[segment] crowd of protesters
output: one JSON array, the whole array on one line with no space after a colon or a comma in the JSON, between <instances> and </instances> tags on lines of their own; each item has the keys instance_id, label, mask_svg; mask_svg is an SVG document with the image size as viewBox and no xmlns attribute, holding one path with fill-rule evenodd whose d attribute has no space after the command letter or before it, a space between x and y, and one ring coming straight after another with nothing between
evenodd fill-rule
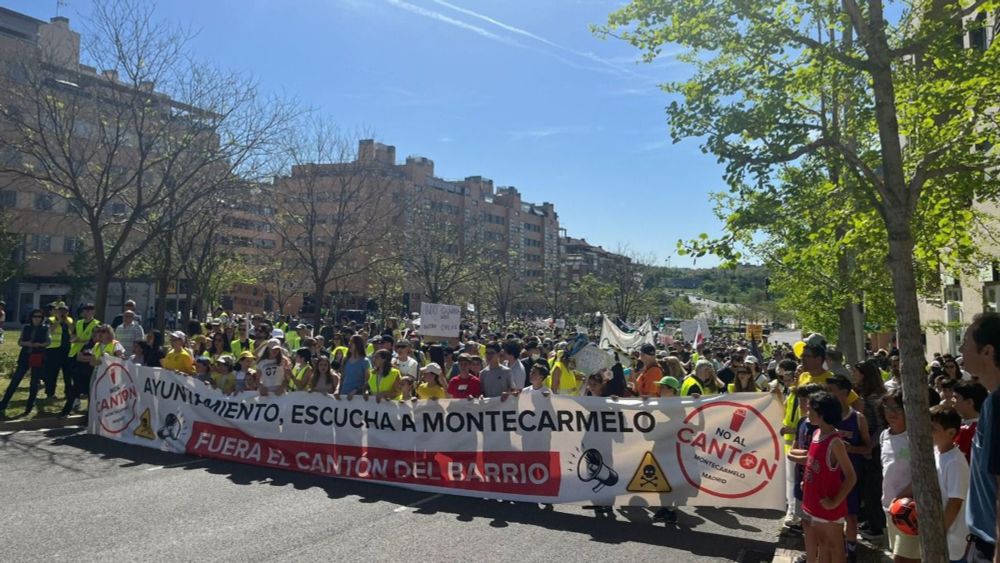
<instances>
[{"instance_id":1,"label":"crowd of protesters","mask_svg":"<svg viewBox=\"0 0 1000 563\"><path fill-rule=\"evenodd\" d=\"M95 367L108 355L185 374L227 394L256 393L263 396L302 392L388 401L501 398L527 393L612 397L697 397L728 393L771 393L785 405L781 433L785 440L788 511L783 526L805 535L807 561L854 561L859 535L873 542L886 537L895 562L920 561L919 537L901 532L888 513L894 500L912 496L909 441L906 436L899 357L895 350L877 350L863 361L845 367L842 354L815 333L793 347L715 338L696 347L682 340L662 339L633 351L617 350L612 368L580 374L571 353L576 336L517 322L499 331L485 326L467 328L455 340L424 339L418 329L342 320L317 327L285 317L237 316L219 308L207 322L190 322L186 331L145 331L131 301L110 325L95 319L93 305L82 306L75 321L63 302L32 312L18 339L21 350L15 371L0 404L0 418L23 378L31 373L25 415L53 401L60 371L66 388L61 416L79 408ZM1000 449L995 419L1000 381L1000 314L979 315L966 332L960 356L938 355L926 370L931 422L951 561L995 561L997 476L1000 472ZM655 518L675 523L676 511L664 507ZM608 514L611 507L596 507L599 513Z\"/></svg>"}]
</instances>

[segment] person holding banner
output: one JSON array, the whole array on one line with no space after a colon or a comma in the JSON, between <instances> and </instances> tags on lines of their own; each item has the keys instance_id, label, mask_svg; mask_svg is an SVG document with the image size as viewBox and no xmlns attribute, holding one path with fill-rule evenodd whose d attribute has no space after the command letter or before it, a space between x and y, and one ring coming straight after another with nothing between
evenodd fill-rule
<instances>
[{"instance_id":1,"label":"person holding banner","mask_svg":"<svg viewBox=\"0 0 1000 563\"><path fill-rule=\"evenodd\" d=\"M441 367L436 362L431 362L420 370L422 382L417 386L416 393L417 398L425 400L432 400L448 398L446 388L447 384L443 379L443 375Z\"/></svg>"},{"instance_id":2,"label":"person holding banner","mask_svg":"<svg viewBox=\"0 0 1000 563\"><path fill-rule=\"evenodd\" d=\"M289 363L283 352L280 343L277 339L271 339L265 344L261 358L257 364L257 371L259 379L258 391L262 397L270 395L283 395L288 386L289 374Z\"/></svg>"},{"instance_id":3,"label":"person holding banner","mask_svg":"<svg viewBox=\"0 0 1000 563\"><path fill-rule=\"evenodd\" d=\"M289 378L289 391L299 391L306 390L308 386L312 381L313 370L311 362L312 357L312 353L310 349L306 347L301 347L296 350L294 358L294 363L291 368L291 374Z\"/></svg>"},{"instance_id":4,"label":"person holding banner","mask_svg":"<svg viewBox=\"0 0 1000 563\"><path fill-rule=\"evenodd\" d=\"M178 331L169 334L170 349L161 362L162 368L190 375L194 373L194 360L192 354L184 347L186 339L185 333Z\"/></svg>"},{"instance_id":5,"label":"person holding banner","mask_svg":"<svg viewBox=\"0 0 1000 563\"><path fill-rule=\"evenodd\" d=\"M343 363L342 378L338 394L347 394L350 400L356 393L363 393L367 386L372 366L366 354L366 343L364 337L359 334L354 334L349 340L347 360Z\"/></svg>"},{"instance_id":6,"label":"person holding banner","mask_svg":"<svg viewBox=\"0 0 1000 563\"><path fill-rule=\"evenodd\" d=\"M312 378L309 384L309 393L316 392L326 394L331 394L335 392L340 382L340 376L334 371L329 356L321 355L316 359L315 368L312 372Z\"/></svg>"},{"instance_id":7,"label":"person holding banner","mask_svg":"<svg viewBox=\"0 0 1000 563\"><path fill-rule=\"evenodd\" d=\"M724 387L722 382L717 378L714 367L710 361L706 360L699 360L696 364L694 373L686 377L681 384L680 395L696 397L714 395L720 393Z\"/></svg>"},{"instance_id":8,"label":"person holding banner","mask_svg":"<svg viewBox=\"0 0 1000 563\"><path fill-rule=\"evenodd\" d=\"M634 383L633 388L636 395L644 397L655 397L659 395L659 387L658 383L664 376L656 360L656 350L654 345L646 343L639 349L642 368Z\"/></svg>"},{"instance_id":9,"label":"person holding banner","mask_svg":"<svg viewBox=\"0 0 1000 563\"><path fill-rule=\"evenodd\" d=\"M375 352L372 357L374 365L368 380L368 388L367 393L375 396L377 402L393 399L399 395L400 389L400 371L392 366L392 356L389 350L383 348Z\"/></svg>"}]
</instances>

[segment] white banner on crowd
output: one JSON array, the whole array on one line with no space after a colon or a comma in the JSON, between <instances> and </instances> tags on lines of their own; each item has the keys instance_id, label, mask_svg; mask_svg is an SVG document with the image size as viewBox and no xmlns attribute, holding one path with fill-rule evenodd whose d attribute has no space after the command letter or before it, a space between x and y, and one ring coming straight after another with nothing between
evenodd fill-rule
<instances>
[{"instance_id":1,"label":"white banner on crowd","mask_svg":"<svg viewBox=\"0 0 1000 563\"><path fill-rule=\"evenodd\" d=\"M576 371L588 376L603 369L610 368L613 364L613 356L609 351L602 349L592 343L587 345L571 357L571 360L574 364Z\"/></svg>"},{"instance_id":2,"label":"white banner on crowd","mask_svg":"<svg viewBox=\"0 0 1000 563\"><path fill-rule=\"evenodd\" d=\"M265 398L246 392L227 397L201 381L169 371L107 358L92 381L89 432L112 439L162 450L327 476L375 482L431 492L534 502L659 506L664 505L725 506L781 509L784 505L783 442L777 436L783 409L770 393L740 394L701 399L683 398L612 401L604 398L530 395L508 399L419 401L409 402L335 399L329 395L299 392Z\"/></svg>"},{"instance_id":3,"label":"white banner on crowd","mask_svg":"<svg viewBox=\"0 0 1000 563\"><path fill-rule=\"evenodd\" d=\"M788 330L786 331L772 331L768 339L771 344L786 344L791 345L803 339L801 330Z\"/></svg>"},{"instance_id":4,"label":"white banner on crowd","mask_svg":"<svg viewBox=\"0 0 1000 563\"><path fill-rule=\"evenodd\" d=\"M456 305L451 305L428 303L421 303L420 328L422 336L454 338L459 337L461 320L461 308Z\"/></svg>"},{"instance_id":5,"label":"white banner on crowd","mask_svg":"<svg viewBox=\"0 0 1000 563\"><path fill-rule=\"evenodd\" d=\"M600 347L606 349L614 347L629 351L637 349L644 344L654 344L654 336L651 322L647 320L638 327L636 331L631 333L623 331L616 326L606 315L602 324L601 336L599 342Z\"/></svg>"},{"instance_id":6,"label":"white banner on crowd","mask_svg":"<svg viewBox=\"0 0 1000 563\"><path fill-rule=\"evenodd\" d=\"M704 318L695 318L697 319L682 321L679 325L684 337L685 341L694 342L699 326L701 327L701 331L705 340L711 339L711 332L709 328L708 319Z\"/></svg>"}]
</instances>

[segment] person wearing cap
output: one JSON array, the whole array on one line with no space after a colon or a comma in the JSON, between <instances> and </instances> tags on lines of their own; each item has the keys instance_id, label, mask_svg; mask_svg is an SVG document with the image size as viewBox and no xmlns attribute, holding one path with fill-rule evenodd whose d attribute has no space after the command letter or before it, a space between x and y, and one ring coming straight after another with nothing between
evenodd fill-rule
<instances>
[{"instance_id":1,"label":"person wearing cap","mask_svg":"<svg viewBox=\"0 0 1000 563\"><path fill-rule=\"evenodd\" d=\"M654 397L659 395L659 388L657 384L663 377L664 375L656 360L656 350L654 345L648 343L641 346L639 352L642 365L642 369L634 382L633 389L636 395L644 397Z\"/></svg>"},{"instance_id":2,"label":"person wearing cap","mask_svg":"<svg viewBox=\"0 0 1000 563\"><path fill-rule=\"evenodd\" d=\"M64 386L67 391L72 385L70 367L68 360L72 337L73 319L68 315L69 310L65 302L60 301L53 304L53 314L48 318L49 330L51 341L45 350L45 356L43 374L45 385L46 400L55 400L59 372L63 372Z\"/></svg>"},{"instance_id":3,"label":"person wearing cap","mask_svg":"<svg viewBox=\"0 0 1000 563\"><path fill-rule=\"evenodd\" d=\"M194 358L190 351L185 348L186 338L186 334L180 331L169 333L169 341L170 349L161 361L161 367L184 374L190 375L194 373Z\"/></svg>"},{"instance_id":4,"label":"person wearing cap","mask_svg":"<svg viewBox=\"0 0 1000 563\"><path fill-rule=\"evenodd\" d=\"M230 392L231 394L238 393L245 391L257 391L257 381L256 374L252 368L256 361L256 357L253 352L246 350L239 356L234 374L233 388Z\"/></svg>"},{"instance_id":5,"label":"person wearing cap","mask_svg":"<svg viewBox=\"0 0 1000 563\"><path fill-rule=\"evenodd\" d=\"M421 383L417 386L416 393L417 398L426 400L431 399L440 399L449 398L446 389L447 384L443 379L443 373L439 363L432 362L420 369Z\"/></svg>"},{"instance_id":6,"label":"person wearing cap","mask_svg":"<svg viewBox=\"0 0 1000 563\"><path fill-rule=\"evenodd\" d=\"M657 383L659 387L659 397L663 398L672 397L677 397L680 389L680 383L676 377L670 376L663 376Z\"/></svg>"}]
</instances>

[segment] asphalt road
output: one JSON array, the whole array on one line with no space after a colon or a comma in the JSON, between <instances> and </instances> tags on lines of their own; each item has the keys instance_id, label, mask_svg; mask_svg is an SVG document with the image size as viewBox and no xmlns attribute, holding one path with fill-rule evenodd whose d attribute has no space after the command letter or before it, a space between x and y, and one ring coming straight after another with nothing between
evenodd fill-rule
<instances>
[{"instance_id":1,"label":"asphalt road","mask_svg":"<svg viewBox=\"0 0 1000 563\"><path fill-rule=\"evenodd\" d=\"M677 527L652 522L647 509L619 511L613 520L596 518L591 510L563 504L548 510L535 505L441 495L171 454L118 443L70 429L0 434L0 544L5 561L146 561L203 560L226 561L300 560L459 561L561 561L571 559L646 561L771 561L782 514L765 510L682 509Z\"/></svg>"}]
</instances>

